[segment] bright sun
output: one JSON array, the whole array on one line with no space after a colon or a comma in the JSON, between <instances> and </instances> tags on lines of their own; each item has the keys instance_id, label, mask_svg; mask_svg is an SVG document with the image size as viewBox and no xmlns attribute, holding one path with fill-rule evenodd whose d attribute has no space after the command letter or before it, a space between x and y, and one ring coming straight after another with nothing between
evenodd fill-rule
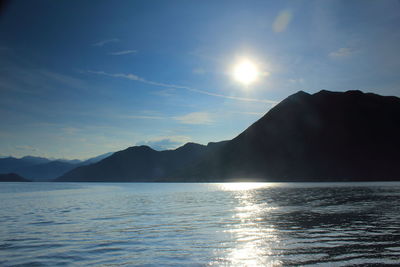
<instances>
[{"instance_id":1,"label":"bright sun","mask_svg":"<svg viewBox=\"0 0 400 267\"><path fill-rule=\"evenodd\" d=\"M249 85L257 80L260 74L255 64L249 60L242 60L234 66L233 73L233 75L234 79L241 83L245 85Z\"/></svg>"}]
</instances>

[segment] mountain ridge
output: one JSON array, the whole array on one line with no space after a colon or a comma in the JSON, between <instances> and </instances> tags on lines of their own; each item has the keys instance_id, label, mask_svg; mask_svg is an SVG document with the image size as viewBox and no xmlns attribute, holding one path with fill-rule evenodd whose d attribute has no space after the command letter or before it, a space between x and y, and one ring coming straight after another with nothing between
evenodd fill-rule
<instances>
[{"instance_id":1,"label":"mountain ridge","mask_svg":"<svg viewBox=\"0 0 400 267\"><path fill-rule=\"evenodd\" d=\"M25 156L20 158L10 157L0 158L0 173L15 173L22 176L34 181L50 181L60 176L68 171L80 166L86 165L97 162L100 160L112 155L113 152L103 154L81 161L82 160L51 159L42 157L30 156Z\"/></svg>"},{"instance_id":2,"label":"mountain ridge","mask_svg":"<svg viewBox=\"0 0 400 267\"><path fill-rule=\"evenodd\" d=\"M60 177L57 181L87 181L89 177L86 171L90 169L90 180L103 181L136 181L149 182L153 181L176 182L219 182L232 180L287 181L345 181L400 180L400 157L397 152L400 146L400 98L380 95L353 90L344 92L334 92L322 90L313 94L300 91L284 99L232 140L220 142L214 147L211 143L206 146L198 145L198 151L192 155L191 149L185 156L173 156L178 152L192 145L188 144L173 151L156 151L144 146L128 148L122 151L137 151L133 154L117 152L107 159L108 164L106 169L103 161L82 168L78 171L73 170ZM102 172L97 170L104 168Z\"/></svg>"}]
</instances>

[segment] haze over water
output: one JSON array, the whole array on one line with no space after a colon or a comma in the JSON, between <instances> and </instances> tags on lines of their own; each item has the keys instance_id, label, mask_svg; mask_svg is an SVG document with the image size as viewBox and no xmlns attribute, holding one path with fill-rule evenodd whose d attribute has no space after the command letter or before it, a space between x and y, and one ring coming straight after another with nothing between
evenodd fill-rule
<instances>
[{"instance_id":1,"label":"haze over water","mask_svg":"<svg viewBox=\"0 0 400 267\"><path fill-rule=\"evenodd\" d=\"M177 266L181 265L200 266L278 266L319 264L323 265L394 264L399 263L400 251L400 183L335 183L325 184L303 183L279 183L176 184L141 184L3 183L0 189L1 226L0 237L0 262L1 266L30 265L45 266L68 265L88 265Z\"/></svg>"}]
</instances>

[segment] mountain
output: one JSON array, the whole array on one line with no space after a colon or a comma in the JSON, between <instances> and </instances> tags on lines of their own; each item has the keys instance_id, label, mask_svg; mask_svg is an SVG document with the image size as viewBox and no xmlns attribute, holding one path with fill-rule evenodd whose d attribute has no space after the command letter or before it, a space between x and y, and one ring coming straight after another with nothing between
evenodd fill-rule
<instances>
[{"instance_id":1,"label":"mountain","mask_svg":"<svg viewBox=\"0 0 400 267\"><path fill-rule=\"evenodd\" d=\"M68 159L61 158L57 159L53 159L50 161L55 161L68 163L73 164L80 164L84 161L77 159Z\"/></svg>"},{"instance_id":2,"label":"mountain","mask_svg":"<svg viewBox=\"0 0 400 267\"><path fill-rule=\"evenodd\" d=\"M1 158L0 161L0 173L8 173L12 172L16 169L19 168L23 168L28 166L32 166L37 164L41 164L51 162L48 159L39 157L26 156L24 157L19 159L12 157Z\"/></svg>"},{"instance_id":3,"label":"mountain","mask_svg":"<svg viewBox=\"0 0 400 267\"><path fill-rule=\"evenodd\" d=\"M185 180L223 181L236 178L242 180L250 179L266 181L335 181L384 180L400 180L400 103L400 99L396 97L387 97L359 91L337 92L330 92L324 90L312 95L301 91L287 98L273 108L263 117L215 153L204 158L194 166L183 171L179 178Z\"/></svg>"},{"instance_id":4,"label":"mountain","mask_svg":"<svg viewBox=\"0 0 400 267\"><path fill-rule=\"evenodd\" d=\"M384 96L358 91L332 92L324 90L314 94L309 94L301 91L286 98L238 136L232 140L204 146L191 143L175 150L157 152L146 146L133 147L115 153L111 156L95 164L77 168L60 177L57 181L132 181L137 182L162 181L199 182L240 180L275 181L360 181L383 180L400 180L400 99L396 97Z\"/></svg>"},{"instance_id":5,"label":"mountain","mask_svg":"<svg viewBox=\"0 0 400 267\"><path fill-rule=\"evenodd\" d=\"M115 152L107 152L109 153L105 153L95 157L90 158L86 160L81 163L83 165L87 165L98 162L112 155Z\"/></svg>"},{"instance_id":6,"label":"mountain","mask_svg":"<svg viewBox=\"0 0 400 267\"><path fill-rule=\"evenodd\" d=\"M103 159L112 154L112 152L110 152L88 159L84 161L78 160L73 160L61 159L53 160L45 158L39 157L27 156L20 158L6 157L8 158L0 158L0 173L15 173L33 180L36 181L50 181L77 167L97 162Z\"/></svg>"},{"instance_id":7,"label":"mountain","mask_svg":"<svg viewBox=\"0 0 400 267\"><path fill-rule=\"evenodd\" d=\"M14 169L14 173L15 172L23 176L36 181L50 181L60 176L70 170L76 168L80 164L73 164L68 162L56 161L51 161L51 162L40 164L27 166Z\"/></svg>"},{"instance_id":8,"label":"mountain","mask_svg":"<svg viewBox=\"0 0 400 267\"><path fill-rule=\"evenodd\" d=\"M13 173L9 173L7 174L0 174L0 182L31 182L31 181L26 179L22 177L17 174Z\"/></svg>"},{"instance_id":9,"label":"mountain","mask_svg":"<svg viewBox=\"0 0 400 267\"><path fill-rule=\"evenodd\" d=\"M48 159L43 157L27 156L25 156L20 159L27 162L28 162L32 164L42 164L50 162L51 160Z\"/></svg>"},{"instance_id":10,"label":"mountain","mask_svg":"<svg viewBox=\"0 0 400 267\"><path fill-rule=\"evenodd\" d=\"M96 181L115 182L136 182L163 181L163 178L168 176L185 166L199 159L203 155L205 151L212 149L218 145L212 143L206 146L193 143L188 143L183 146L174 150L157 151L147 146L136 146L128 148L122 151L117 152L99 162L85 166L79 167L61 176L57 181L88 181L92 182Z\"/></svg>"}]
</instances>

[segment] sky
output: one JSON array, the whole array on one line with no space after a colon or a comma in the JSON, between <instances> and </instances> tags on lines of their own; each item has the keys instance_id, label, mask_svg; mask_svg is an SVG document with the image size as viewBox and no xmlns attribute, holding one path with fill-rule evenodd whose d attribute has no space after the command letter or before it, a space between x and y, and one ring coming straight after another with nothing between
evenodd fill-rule
<instances>
[{"instance_id":1,"label":"sky","mask_svg":"<svg viewBox=\"0 0 400 267\"><path fill-rule=\"evenodd\" d=\"M39 1L11 1L2 8L0 17L0 156L19 156L30 155L56 158L83 159L137 145L148 145L158 150L175 148L187 142L205 143L232 139L261 117L280 101L299 90L314 93L323 89L335 91L359 90L385 95L400 96L400 0L371 1L367 0L335 1L186 1L154 0L138 1ZM247 85L239 83L232 75L233 66L245 58L257 66L259 77L254 83Z\"/></svg>"}]
</instances>

